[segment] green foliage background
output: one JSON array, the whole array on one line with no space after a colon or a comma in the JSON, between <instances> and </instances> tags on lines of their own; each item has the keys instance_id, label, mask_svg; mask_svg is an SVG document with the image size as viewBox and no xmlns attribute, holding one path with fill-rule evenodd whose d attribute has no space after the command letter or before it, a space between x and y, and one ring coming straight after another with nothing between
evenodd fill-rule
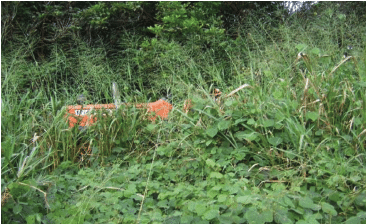
<instances>
[{"instance_id":1,"label":"green foliage background","mask_svg":"<svg viewBox=\"0 0 367 224\"><path fill-rule=\"evenodd\" d=\"M2 223L363 223L366 219L366 34L365 2L306 3L295 13L290 13L283 2L138 2L1 2L1 73ZM124 102L152 102L169 95L174 108L168 119L150 123L145 112L125 105L106 117L98 113L98 123L86 129L69 129L64 117L66 111L64 106L76 104L77 95L83 94L87 99L86 103L113 103L111 87L112 81L117 82ZM224 93L220 103L215 102L211 94L217 87ZM187 115L182 109L186 99L191 99L194 106ZM93 156L80 157L81 149L91 146ZM243 84L251 85L230 97L224 96Z\"/></svg>"}]
</instances>

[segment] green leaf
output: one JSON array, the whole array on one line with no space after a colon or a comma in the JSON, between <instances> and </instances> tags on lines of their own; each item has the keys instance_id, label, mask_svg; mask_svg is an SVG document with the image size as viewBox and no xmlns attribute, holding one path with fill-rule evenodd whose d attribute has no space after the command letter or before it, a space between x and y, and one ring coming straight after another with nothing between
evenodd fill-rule
<instances>
[{"instance_id":1,"label":"green leaf","mask_svg":"<svg viewBox=\"0 0 367 224\"><path fill-rule=\"evenodd\" d=\"M282 143L282 138L278 137L272 137L268 139L268 142L272 145L276 147L277 146L281 143Z\"/></svg>"},{"instance_id":2,"label":"green leaf","mask_svg":"<svg viewBox=\"0 0 367 224\"><path fill-rule=\"evenodd\" d=\"M264 73L267 77L273 77L273 75L271 71L269 70L265 70Z\"/></svg>"},{"instance_id":3,"label":"green leaf","mask_svg":"<svg viewBox=\"0 0 367 224\"><path fill-rule=\"evenodd\" d=\"M220 223L221 224L226 224L241 223L245 223L243 222L244 220L238 216L231 213L225 213L221 215L218 218L218 219Z\"/></svg>"},{"instance_id":4,"label":"green leaf","mask_svg":"<svg viewBox=\"0 0 367 224\"><path fill-rule=\"evenodd\" d=\"M366 205L366 191L364 191L359 194L358 195L355 199L355 203L356 205L361 207Z\"/></svg>"},{"instance_id":5,"label":"green leaf","mask_svg":"<svg viewBox=\"0 0 367 224\"><path fill-rule=\"evenodd\" d=\"M160 210L158 210L154 212L151 216L153 220L161 220L162 219L162 215Z\"/></svg>"},{"instance_id":6,"label":"green leaf","mask_svg":"<svg viewBox=\"0 0 367 224\"><path fill-rule=\"evenodd\" d=\"M301 215L305 214L304 213L304 211L300 209L292 208L293 209L289 209Z\"/></svg>"},{"instance_id":7,"label":"green leaf","mask_svg":"<svg viewBox=\"0 0 367 224\"><path fill-rule=\"evenodd\" d=\"M217 147L213 147L211 150L211 154L213 155L216 154Z\"/></svg>"},{"instance_id":8,"label":"green leaf","mask_svg":"<svg viewBox=\"0 0 367 224\"><path fill-rule=\"evenodd\" d=\"M211 137L213 138L218 132L218 131L217 127L213 126L211 128L207 129L206 134Z\"/></svg>"},{"instance_id":9,"label":"green leaf","mask_svg":"<svg viewBox=\"0 0 367 224\"><path fill-rule=\"evenodd\" d=\"M211 209L206 212L205 213L203 217L204 219L209 220L210 220L218 216L219 215L219 211L216 209Z\"/></svg>"},{"instance_id":10,"label":"green leaf","mask_svg":"<svg viewBox=\"0 0 367 224\"><path fill-rule=\"evenodd\" d=\"M331 216L336 216L337 214L337 213L333 206L325 202L322 202L321 205L323 211L327 213L333 215Z\"/></svg>"},{"instance_id":11,"label":"green leaf","mask_svg":"<svg viewBox=\"0 0 367 224\"><path fill-rule=\"evenodd\" d=\"M146 128L149 132L153 131L157 126L156 124L148 124Z\"/></svg>"},{"instance_id":12,"label":"green leaf","mask_svg":"<svg viewBox=\"0 0 367 224\"><path fill-rule=\"evenodd\" d=\"M10 161L10 159L14 151L15 142L13 137L6 136L6 141L5 141L1 143L2 151L4 151L5 157L7 161Z\"/></svg>"},{"instance_id":13,"label":"green leaf","mask_svg":"<svg viewBox=\"0 0 367 224\"><path fill-rule=\"evenodd\" d=\"M252 118L250 118L247 122L248 125L252 125L256 124L255 120Z\"/></svg>"},{"instance_id":14,"label":"green leaf","mask_svg":"<svg viewBox=\"0 0 367 224\"><path fill-rule=\"evenodd\" d=\"M22 210L22 206L20 204L16 204L13 208L13 213L15 214L19 214Z\"/></svg>"},{"instance_id":15,"label":"green leaf","mask_svg":"<svg viewBox=\"0 0 367 224\"><path fill-rule=\"evenodd\" d=\"M293 221L289 219L287 215L288 215L288 213L287 209L285 209L281 207L280 209L277 209L274 215L274 221L277 223L287 224L290 223L288 224L294 223Z\"/></svg>"},{"instance_id":16,"label":"green leaf","mask_svg":"<svg viewBox=\"0 0 367 224\"><path fill-rule=\"evenodd\" d=\"M157 153L161 156L165 155L167 148L166 146L159 146L157 149Z\"/></svg>"},{"instance_id":17,"label":"green leaf","mask_svg":"<svg viewBox=\"0 0 367 224\"><path fill-rule=\"evenodd\" d=\"M201 216L206 210L206 204L201 202L197 202L195 206L195 210L198 215Z\"/></svg>"},{"instance_id":18,"label":"green leaf","mask_svg":"<svg viewBox=\"0 0 367 224\"><path fill-rule=\"evenodd\" d=\"M357 217L358 217L365 220L366 218L366 212L365 211L361 211L357 213Z\"/></svg>"},{"instance_id":19,"label":"green leaf","mask_svg":"<svg viewBox=\"0 0 367 224\"><path fill-rule=\"evenodd\" d=\"M137 192L136 185L134 184L129 184L128 189L127 188L124 192L124 196L126 197L129 197L133 195Z\"/></svg>"},{"instance_id":20,"label":"green leaf","mask_svg":"<svg viewBox=\"0 0 367 224\"><path fill-rule=\"evenodd\" d=\"M229 172L225 174L229 175L227 176L234 177L235 175L235 173L231 172ZM229 162L228 161L228 163L229 163Z\"/></svg>"},{"instance_id":21,"label":"green leaf","mask_svg":"<svg viewBox=\"0 0 367 224\"><path fill-rule=\"evenodd\" d=\"M361 219L359 217L355 216L353 217L352 217L346 220L345 224L360 224L361 223Z\"/></svg>"},{"instance_id":22,"label":"green leaf","mask_svg":"<svg viewBox=\"0 0 367 224\"><path fill-rule=\"evenodd\" d=\"M353 182L357 182L361 180L361 177L359 176L351 176L350 178Z\"/></svg>"},{"instance_id":23,"label":"green leaf","mask_svg":"<svg viewBox=\"0 0 367 224\"><path fill-rule=\"evenodd\" d=\"M222 202L226 201L227 197L227 195L223 194L219 195L218 196L218 202Z\"/></svg>"},{"instance_id":24,"label":"green leaf","mask_svg":"<svg viewBox=\"0 0 367 224\"><path fill-rule=\"evenodd\" d=\"M304 50L307 46L308 45L302 44L298 44L296 47L298 51L300 51Z\"/></svg>"},{"instance_id":25,"label":"green leaf","mask_svg":"<svg viewBox=\"0 0 367 224\"><path fill-rule=\"evenodd\" d=\"M306 115L307 118L313 120L311 121L316 121L318 119L319 115L318 113L314 112L307 112Z\"/></svg>"},{"instance_id":26,"label":"green leaf","mask_svg":"<svg viewBox=\"0 0 367 224\"><path fill-rule=\"evenodd\" d=\"M275 183L271 185L271 188L276 192L280 192L286 190L286 186L282 183Z\"/></svg>"},{"instance_id":27,"label":"green leaf","mask_svg":"<svg viewBox=\"0 0 367 224\"><path fill-rule=\"evenodd\" d=\"M245 217L249 224L261 224L265 223L263 219L258 215L260 215L257 210L256 208L252 207L246 212Z\"/></svg>"},{"instance_id":28,"label":"green leaf","mask_svg":"<svg viewBox=\"0 0 367 224\"><path fill-rule=\"evenodd\" d=\"M206 141L205 145L206 143L206 146L209 146L213 141L213 139L208 139L210 140ZM216 154L214 153L216 152L212 153L212 154ZM213 149L212 148L212 150L213 150ZM215 152L215 149L214 150Z\"/></svg>"},{"instance_id":29,"label":"green leaf","mask_svg":"<svg viewBox=\"0 0 367 224\"><path fill-rule=\"evenodd\" d=\"M182 216L182 212L176 210L175 212L174 210L174 214L171 216Z\"/></svg>"},{"instance_id":30,"label":"green leaf","mask_svg":"<svg viewBox=\"0 0 367 224\"><path fill-rule=\"evenodd\" d=\"M235 135L238 139L243 140L241 139L246 139L248 141L253 141L258 137L258 133L257 132L253 132L248 134L246 132L242 131L238 132Z\"/></svg>"},{"instance_id":31,"label":"green leaf","mask_svg":"<svg viewBox=\"0 0 367 224\"><path fill-rule=\"evenodd\" d=\"M319 55L320 53L320 49L318 48L313 48L311 51L312 54Z\"/></svg>"},{"instance_id":32,"label":"green leaf","mask_svg":"<svg viewBox=\"0 0 367 224\"><path fill-rule=\"evenodd\" d=\"M275 99L281 99L283 96L283 92L281 91L277 90L272 93L272 94Z\"/></svg>"},{"instance_id":33,"label":"green leaf","mask_svg":"<svg viewBox=\"0 0 367 224\"><path fill-rule=\"evenodd\" d=\"M317 213L313 214L309 213L305 213L304 216L306 222L307 220L307 223L312 224L318 224L320 223L316 220L321 219L324 217L320 214L322 213Z\"/></svg>"},{"instance_id":34,"label":"green leaf","mask_svg":"<svg viewBox=\"0 0 367 224\"><path fill-rule=\"evenodd\" d=\"M34 224L35 222L35 215L29 215L31 216L27 216L26 220L27 222L27 224Z\"/></svg>"},{"instance_id":35,"label":"green leaf","mask_svg":"<svg viewBox=\"0 0 367 224\"><path fill-rule=\"evenodd\" d=\"M217 196L219 192L214 190L211 190L207 191L207 196L212 199L213 199Z\"/></svg>"},{"instance_id":36,"label":"green leaf","mask_svg":"<svg viewBox=\"0 0 367 224\"><path fill-rule=\"evenodd\" d=\"M245 204L249 204L254 201L252 197L250 196L240 196L236 198L236 201L239 203Z\"/></svg>"},{"instance_id":37,"label":"green leaf","mask_svg":"<svg viewBox=\"0 0 367 224\"><path fill-rule=\"evenodd\" d=\"M241 118L243 119L239 119L235 120L235 121L234 125L238 125L236 124L241 123L247 120L247 118Z\"/></svg>"},{"instance_id":38,"label":"green leaf","mask_svg":"<svg viewBox=\"0 0 367 224\"><path fill-rule=\"evenodd\" d=\"M265 222L273 222L273 211L269 210L264 210L266 211L263 211L260 215Z\"/></svg>"},{"instance_id":39,"label":"green leaf","mask_svg":"<svg viewBox=\"0 0 367 224\"><path fill-rule=\"evenodd\" d=\"M222 174L218 172L211 172L210 174L210 178L215 178L219 179L223 177L223 174Z\"/></svg>"},{"instance_id":40,"label":"green leaf","mask_svg":"<svg viewBox=\"0 0 367 224\"><path fill-rule=\"evenodd\" d=\"M219 130L223 130L228 129L231 123L231 121L227 120L221 120L218 124L218 126L217 124Z\"/></svg>"},{"instance_id":41,"label":"green leaf","mask_svg":"<svg viewBox=\"0 0 367 224\"><path fill-rule=\"evenodd\" d=\"M232 105L233 101L234 100L227 100L225 103L225 105L229 107L230 106Z\"/></svg>"},{"instance_id":42,"label":"green leaf","mask_svg":"<svg viewBox=\"0 0 367 224\"><path fill-rule=\"evenodd\" d=\"M241 188L237 185L227 185L222 189L229 192L229 194L234 194L241 190Z\"/></svg>"},{"instance_id":43,"label":"green leaf","mask_svg":"<svg viewBox=\"0 0 367 224\"><path fill-rule=\"evenodd\" d=\"M206 162L207 165L211 167L214 167L216 165L215 162L211 159L207 159Z\"/></svg>"},{"instance_id":44,"label":"green leaf","mask_svg":"<svg viewBox=\"0 0 367 224\"><path fill-rule=\"evenodd\" d=\"M161 200L163 201L159 201L157 204L158 207L165 208L169 208L168 203L168 201L166 200Z\"/></svg>"},{"instance_id":45,"label":"green leaf","mask_svg":"<svg viewBox=\"0 0 367 224\"><path fill-rule=\"evenodd\" d=\"M273 119L267 119L269 120L265 120L263 123L263 124L265 128L274 126L275 123Z\"/></svg>"},{"instance_id":46,"label":"green leaf","mask_svg":"<svg viewBox=\"0 0 367 224\"><path fill-rule=\"evenodd\" d=\"M295 208L295 206L292 201L292 200L287 197L286 195L283 199L285 204L289 206L291 208Z\"/></svg>"},{"instance_id":47,"label":"green leaf","mask_svg":"<svg viewBox=\"0 0 367 224\"><path fill-rule=\"evenodd\" d=\"M189 223L193 220L193 216L191 215L189 215L183 214L181 218L181 223Z\"/></svg>"},{"instance_id":48,"label":"green leaf","mask_svg":"<svg viewBox=\"0 0 367 224\"><path fill-rule=\"evenodd\" d=\"M315 134L317 136L322 136L322 135L324 131L320 129L321 130L316 131Z\"/></svg>"},{"instance_id":49,"label":"green leaf","mask_svg":"<svg viewBox=\"0 0 367 224\"><path fill-rule=\"evenodd\" d=\"M307 197L305 197L301 199L300 198L299 205L304 208L310 208L308 209L314 208L314 204L311 198Z\"/></svg>"},{"instance_id":50,"label":"green leaf","mask_svg":"<svg viewBox=\"0 0 367 224\"><path fill-rule=\"evenodd\" d=\"M340 20L344 20L346 17L346 15L344 14L339 14L338 17Z\"/></svg>"},{"instance_id":51,"label":"green leaf","mask_svg":"<svg viewBox=\"0 0 367 224\"><path fill-rule=\"evenodd\" d=\"M195 210L196 202L192 201L191 200L188 204L188 210L192 212L196 211Z\"/></svg>"}]
</instances>

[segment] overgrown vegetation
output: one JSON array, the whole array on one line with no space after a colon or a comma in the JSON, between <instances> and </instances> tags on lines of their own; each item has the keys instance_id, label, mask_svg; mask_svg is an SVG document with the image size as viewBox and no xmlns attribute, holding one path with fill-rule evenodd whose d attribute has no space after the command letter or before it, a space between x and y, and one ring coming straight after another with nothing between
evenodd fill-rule
<instances>
[{"instance_id":1,"label":"overgrown vegetation","mask_svg":"<svg viewBox=\"0 0 367 224\"><path fill-rule=\"evenodd\" d=\"M76 3L68 2L47 6L42 3L2 3L2 20L1 101L2 223L257 223L365 223L366 219L366 47L365 14L344 8L356 6L351 3L319 3L308 9L290 16L278 5L236 5L237 9L248 7L235 23L230 23L230 3L208 2L189 3L167 2L90 3L77 6L83 9L79 14ZM75 104L78 95L83 94L87 99L86 103L112 103L111 81L118 82L124 102L152 102L170 94L174 108L168 119L152 123L146 119L146 112L124 105L107 118L99 114L98 123L85 129L69 128L64 116L66 111L64 106ZM113 38L107 30L119 23L119 19L126 20L123 31L118 31ZM16 18L17 13L46 24L42 27ZM191 99L194 107L187 114L182 110L185 99ZM224 92L219 102L214 100L211 94L215 87ZM224 96L245 83L251 85L230 97ZM72 27L61 23L68 15L72 15ZM58 30L46 25L54 19ZM93 151L89 154L83 152L89 145Z\"/></svg>"}]
</instances>

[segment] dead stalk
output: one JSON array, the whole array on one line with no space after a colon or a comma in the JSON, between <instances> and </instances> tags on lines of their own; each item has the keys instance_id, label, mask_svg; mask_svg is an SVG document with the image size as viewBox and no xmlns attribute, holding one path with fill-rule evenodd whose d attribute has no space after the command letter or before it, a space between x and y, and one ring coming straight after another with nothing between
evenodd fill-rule
<instances>
[{"instance_id":1,"label":"dead stalk","mask_svg":"<svg viewBox=\"0 0 367 224\"><path fill-rule=\"evenodd\" d=\"M240 90L246 87L254 88L252 87L248 84L243 84L245 85L242 85L236 89L234 90L230 93L225 96L225 97L229 97L233 95Z\"/></svg>"},{"instance_id":2,"label":"dead stalk","mask_svg":"<svg viewBox=\"0 0 367 224\"><path fill-rule=\"evenodd\" d=\"M48 209L50 207L47 201L47 193L38 188L34 186L30 185L20 182L17 182L21 185L28 186L39 191L44 194L45 202L47 206Z\"/></svg>"},{"instance_id":3,"label":"dead stalk","mask_svg":"<svg viewBox=\"0 0 367 224\"><path fill-rule=\"evenodd\" d=\"M347 57L343 60L335 67L334 68L330 73L329 76L331 76L333 72L334 73L340 66L351 58L353 57L351 56L349 56Z\"/></svg>"}]
</instances>

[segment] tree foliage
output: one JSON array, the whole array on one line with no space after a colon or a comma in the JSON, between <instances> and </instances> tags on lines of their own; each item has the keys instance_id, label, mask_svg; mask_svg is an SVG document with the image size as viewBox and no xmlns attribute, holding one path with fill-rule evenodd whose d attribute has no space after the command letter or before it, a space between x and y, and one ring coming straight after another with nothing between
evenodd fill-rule
<instances>
[{"instance_id":1,"label":"tree foliage","mask_svg":"<svg viewBox=\"0 0 367 224\"><path fill-rule=\"evenodd\" d=\"M10 42L24 41L24 37L37 39L35 46L35 55L37 60L47 57L50 53L50 46L54 43L62 43L64 51L71 48L76 37L86 40L92 45L102 39L114 47L118 44L122 34L127 31L149 38L153 36L168 37L179 40L183 40L192 34L209 37L213 35L224 35L224 31L231 29L245 19L249 11L261 8L269 12L273 12L276 5L281 5L274 3L246 3L224 2L107 2L76 2L70 1L66 2L2 2L2 20L2 50L7 50Z\"/></svg>"}]
</instances>

